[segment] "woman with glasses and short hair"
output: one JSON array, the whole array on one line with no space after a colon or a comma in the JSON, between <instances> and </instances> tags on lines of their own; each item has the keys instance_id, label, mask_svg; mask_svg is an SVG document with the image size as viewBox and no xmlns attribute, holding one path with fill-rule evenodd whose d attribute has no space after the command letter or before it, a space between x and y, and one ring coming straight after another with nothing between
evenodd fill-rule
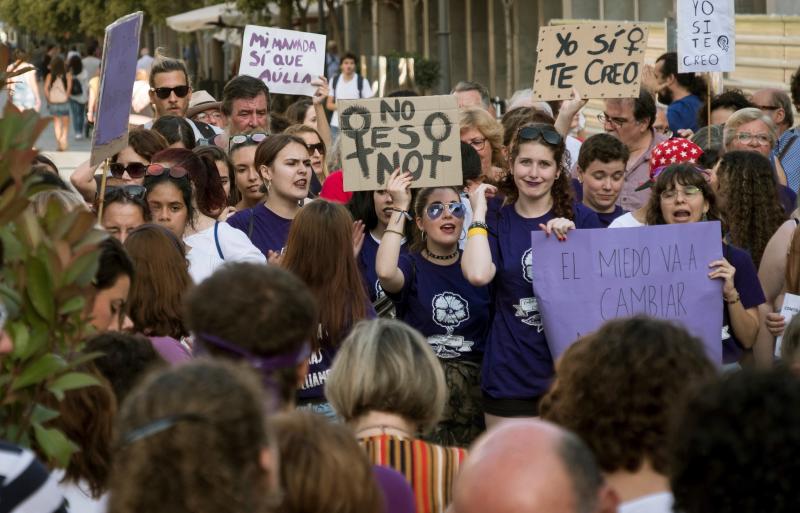
<instances>
[{"instance_id":1,"label":"woman with glasses and short hair","mask_svg":"<svg viewBox=\"0 0 800 513\"><path fill-rule=\"evenodd\" d=\"M723 258L709 263L709 279L723 279L723 297L724 301L722 339L723 364L737 364L742 355L755 343L759 325L758 306L764 303L765 299L753 261L749 254L723 240ZM667 167L656 178L648 205L647 225L675 224L708 221L722 221L714 192L701 171L692 164L675 164ZM720 238L727 231L724 224Z\"/></svg>"},{"instance_id":2,"label":"woman with glasses and short hair","mask_svg":"<svg viewBox=\"0 0 800 513\"><path fill-rule=\"evenodd\" d=\"M477 107L460 109L460 141L471 145L478 153L481 159L481 165L482 173L489 182L495 183L501 179L504 172L503 151L503 127L497 120L491 117L485 109Z\"/></svg>"},{"instance_id":3,"label":"woman with glasses and short hair","mask_svg":"<svg viewBox=\"0 0 800 513\"><path fill-rule=\"evenodd\" d=\"M486 343L481 377L487 425L495 424L503 418L537 416L539 399L547 390L554 373L553 362L544 333L537 299L532 293L532 266L531 231L542 230L560 240L565 239L569 230L579 228L602 228L595 211L574 202L569 172L564 163L565 142L552 125L535 123L524 125L516 132L509 147L508 162L509 172L496 188L484 183L469 193L473 216L461 262L462 271L469 282L476 287L494 284L494 316ZM491 197L499 189L505 196L505 204L487 216Z\"/></svg>"},{"instance_id":4,"label":"woman with glasses and short hair","mask_svg":"<svg viewBox=\"0 0 800 513\"><path fill-rule=\"evenodd\" d=\"M135 184L142 185L144 179L146 167L151 163L153 155L167 148L168 144L165 138L158 132L141 128L130 130L128 137L128 146L112 157L109 167L106 186L127 185ZM87 161L78 166L70 177L70 181L87 202L95 203L101 184L102 174L95 174L98 169L102 169L102 165L92 168Z\"/></svg>"},{"instance_id":5,"label":"woman with glasses and short hair","mask_svg":"<svg viewBox=\"0 0 800 513\"><path fill-rule=\"evenodd\" d=\"M480 366L490 318L488 285L474 286L465 279L460 267L461 255L459 245L466 209L454 187L433 187L419 190L411 213L410 173L397 170L389 178L386 191L392 198L391 216L378 248L375 267L382 289L395 301L398 317L422 333L443 367L449 393L444 415L432 434L431 440L440 444L467 447L484 429L480 392ZM417 228L410 252L401 255L406 222L414 219Z\"/></svg>"}]
</instances>

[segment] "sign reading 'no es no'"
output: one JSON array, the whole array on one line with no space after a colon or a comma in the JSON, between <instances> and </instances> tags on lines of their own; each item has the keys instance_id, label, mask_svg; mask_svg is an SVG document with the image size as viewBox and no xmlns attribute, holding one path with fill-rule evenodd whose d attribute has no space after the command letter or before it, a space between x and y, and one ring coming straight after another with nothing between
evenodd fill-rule
<instances>
[{"instance_id":1,"label":"sign reading 'no es no'","mask_svg":"<svg viewBox=\"0 0 800 513\"><path fill-rule=\"evenodd\" d=\"M542 27L539 32L538 55L533 91L534 98L538 100L553 100L570 98L573 88L577 88L583 98L629 98L638 96L641 80L641 72L648 35L648 28L634 23L584 24Z\"/></svg>"},{"instance_id":2,"label":"sign reading 'no es no'","mask_svg":"<svg viewBox=\"0 0 800 513\"><path fill-rule=\"evenodd\" d=\"M340 113L340 122L344 184L344 191L377 190L385 189L390 175L397 168L411 172L413 177L412 187L426 187L444 185L462 185L462 176L457 102L454 95L441 96L340 100L336 103Z\"/></svg>"}]
</instances>

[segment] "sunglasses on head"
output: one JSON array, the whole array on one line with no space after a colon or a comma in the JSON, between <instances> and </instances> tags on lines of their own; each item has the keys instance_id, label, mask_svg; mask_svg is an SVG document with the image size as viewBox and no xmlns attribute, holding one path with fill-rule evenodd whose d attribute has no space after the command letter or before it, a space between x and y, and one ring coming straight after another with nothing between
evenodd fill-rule
<instances>
[{"instance_id":1,"label":"sunglasses on head","mask_svg":"<svg viewBox=\"0 0 800 513\"><path fill-rule=\"evenodd\" d=\"M189 172L184 168L179 166L169 167L159 164L152 164L148 166L146 172L147 176L160 176L166 173L168 173L170 177L175 178L182 178L186 176Z\"/></svg>"},{"instance_id":2,"label":"sunglasses on head","mask_svg":"<svg viewBox=\"0 0 800 513\"><path fill-rule=\"evenodd\" d=\"M190 87L186 85L180 85L182 86L170 87L160 87L151 89L160 100L168 99L173 91L178 98L182 98L186 97L189 93Z\"/></svg>"},{"instance_id":3,"label":"sunglasses on head","mask_svg":"<svg viewBox=\"0 0 800 513\"><path fill-rule=\"evenodd\" d=\"M122 178L125 172L127 171L130 177L136 179L140 178L144 176L147 168L147 164L136 162L131 162L127 166L121 163L111 163L109 166L109 171L114 178Z\"/></svg>"},{"instance_id":4,"label":"sunglasses on head","mask_svg":"<svg viewBox=\"0 0 800 513\"><path fill-rule=\"evenodd\" d=\"M562 139L561 135L558 132L551 128L544 128L527 126L522 128L518 132L518 136L520 140L528 141L542 139L549 144L553 145L557 145L561 143Z\"/></svg>"},{"instance_id":5,"label":"sunglasses on head","mask_svg":"<svg viewBox=\"0 0 800 513\"><path fill-rule=\"evenodd\" d=\"M261 132L249 134L240 134L230 137L229 142L229 154L234 149L249 142L255 143L257 144L265 140L269 137L269 134Z\"/></svg>"},{"instance_id":6,"label":"sunglasses on head","mask_svg":"<svg viewBox=\"0 0 800 513\"><path fill-rule=\"evenodd\" d=\"M432 220L438 219L444 212L446 207L450 214L459 219L463 219L465 215L466 209L464 204L460 202L453 202L445 204L443 203L437 202L429 205L426 209L427 216Z\"/></svg>"},{"instance_id":7,"label":"sunglasses on head","mask_svg":"<svg viewBox=\"0 0 800 513\"><path fill-rule=\"evenodd\" d=\"M314 144L308 144L306 145L308 149L310 155L313 155L314 152L317 151L321 154L319 155L324 155L325 153L325 145L322 141L318 143Z\"/></svg>"},{"instance_id":8,"label":"sunglasses on head","mask_svg":"<svg viewBox=\"0 0 800 513\"><path fill-rule=\"evenodd\" d=\"M106 201L119 196L123 196L132 199L144 199L146 192L146 188L141 185L127 185L125 186L115 186L107 187L105 193L104 197Z\"/></svg>"}]
</instances>

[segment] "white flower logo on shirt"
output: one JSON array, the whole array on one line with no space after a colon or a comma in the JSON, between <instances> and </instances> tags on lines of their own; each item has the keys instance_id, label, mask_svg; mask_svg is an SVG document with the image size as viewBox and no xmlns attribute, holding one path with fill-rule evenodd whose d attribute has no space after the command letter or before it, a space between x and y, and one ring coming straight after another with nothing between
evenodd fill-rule
<instances>
[{"instance_id":1,"label":"white flower logo on shirt","mask_svg":"<svg viewBox=\"0 0 800 513\"><path fill-rule=\"evenodd\" d=\"M446 329L447 333L443 335L433 335L428 337L428 341L437 356L444 359L450 359L458 357L461 353L470 352L474 342L465 340L463 336L453 335L454 329L469 318L469 311L468 302L460 295L450 292L444 292L434 296L432 300L433 320L436 324Z\"/></svg>"},{"instance_id":2,"label":"white flower logo on shirt","mask_svg":"<svg viewBox=\"0 0 800 513\"><path fill-rule=\"evenodd\" d=\"M379 280L376 280L375 285L375 295L376 299L379 299L385 296L385 293L381 285Z\"/></svg>"},{"instance_id":3,"label":"white flower logo on shirt","mask_svg":"<svg viewBox=\"0 0 800 513\"><path fill-rule=\"evenodd\" d=\"M532 283L533 274L532 271L532 249L528 249L523 253L522 257L521 262L523 273L523 277L527 282Z\"/></svg>"}]
</instances>

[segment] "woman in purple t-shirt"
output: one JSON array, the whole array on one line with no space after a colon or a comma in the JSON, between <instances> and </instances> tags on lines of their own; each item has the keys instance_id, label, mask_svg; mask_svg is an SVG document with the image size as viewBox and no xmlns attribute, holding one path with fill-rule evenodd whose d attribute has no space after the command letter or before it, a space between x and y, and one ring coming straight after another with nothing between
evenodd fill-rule
<instances>
[{"instance_id":1,"label":"woman in purple t-shirt","mask_svg":"<svg viewBox=\"0 0 800 513\"><path fill-rule=\"evenodd\" d=\"M267 194L266 201L252 208L240 211L227 219L228 224L244 232L255 246L259 249L272 261L276 259L285 246L292 221L300 210L303 200L307 197L312 171L308 148L303 140L296 136L280 134L268 137L259 144L255 156L255 165L263 179Z\"/></svg>"},{"instance_id":2,"label":"woman in purple t-shirt","mask_svg":"<svg viewBox=\"0 0 800 513\"><path fill-rule=\"evenodd\" d=\"M560 240L566 238L568 231L577 228L602 228L595 212L573 201L569 172L564 163L565 144L560 134L550 124L534 123L521 126L510 142L508 162L510 171L499 184L500 191L505 194L505 205L488 215L487 192L491 196L497 189L485 184L470 193L473 216L461 265L465 278L475 286L493 285L494 314L486 344L482 369L482 386L487 425L491 426L502 418L537 416L539 399L547 390L554 372L553 361L545 337L537 299L532 288L532 262L536 248L531 248L531 231L542 230Z\"/></svg>"},{"instance_id":3,"label":"woman in purple t-shirt","mask_svg":"<svg viewBox=\"0 0 800 513\"><path fill-rule=\"evenodd\" d=\"M736 364L746 350L753 347L759 329L758 306L766 302L752 258L747 252L723 241L723 258L709 263L710 270L709 279L724 279L723 292L724 306L721 338L724 364ZM715 195L705 178L695 166L687 164L676 164L668 167L659 175L652 191L647 213L647 225L653 225L698 222L708 220L720 220Z\"/></svg>"},{"instance_id":4,"label":"woman in purple t-shirt","mask_svg":"<svg viewBox=\"0 0 800 513\"><path fill-rule=\"evenodd\" d=\"M439 444L466 447L483 431L483 412L480 395L480 365L489 323L489 292L487 286L475 287L465 279L460 267L461 254L459 243L466 209L457 190L451 187L435 187L422 189L416 196L413 213L417 231L409 253L401 256L401 245L406 221L412 217L408 210L411 203L409 188L412 178L410 173L397 170L391 175L386 189L392 198L393 209L391 219L384 233L384 239L378 250L375 267L382 287L395 302L399 318L422 333L443 366L449 395L443 416L432 434L431 440Z\"/></svg>"}]
</instances>

